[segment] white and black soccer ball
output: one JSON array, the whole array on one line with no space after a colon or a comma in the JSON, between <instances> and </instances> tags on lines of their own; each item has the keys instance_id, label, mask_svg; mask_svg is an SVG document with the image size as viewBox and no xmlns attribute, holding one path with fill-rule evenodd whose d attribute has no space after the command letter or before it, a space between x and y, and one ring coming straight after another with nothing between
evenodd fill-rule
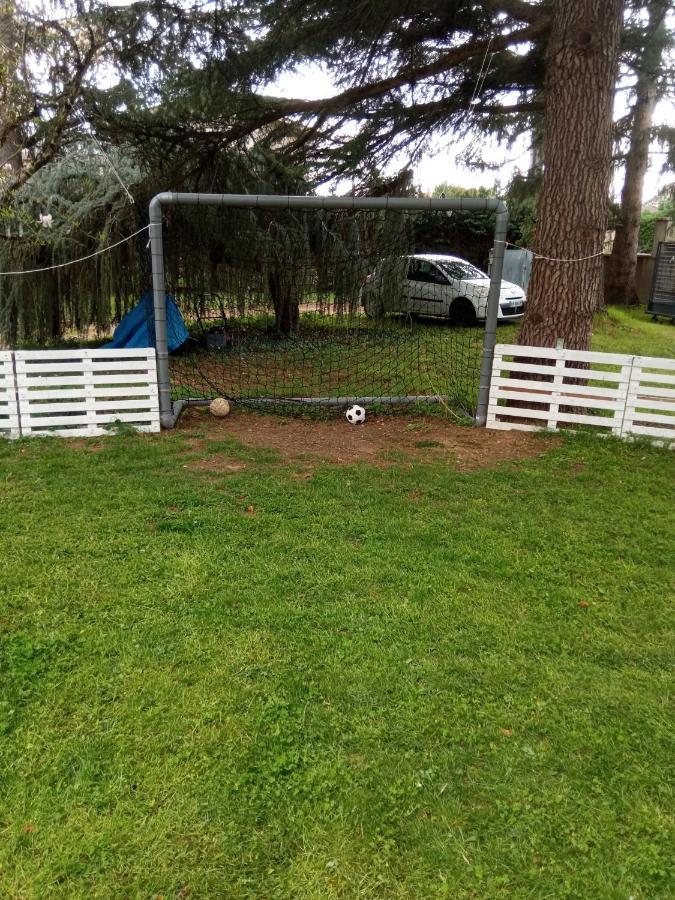
<instances>
[{"instance_id":1,"label":"white and black soccer ball","mask_svg":"<svg viewBox=\"0 0 675 900\"><path fill-rule=\"evenodd\" d=\"M356 405L352 405L346 412L346 419L353 425L365 423L366 411L362 406Z\"/></svg>"}]
</instances>

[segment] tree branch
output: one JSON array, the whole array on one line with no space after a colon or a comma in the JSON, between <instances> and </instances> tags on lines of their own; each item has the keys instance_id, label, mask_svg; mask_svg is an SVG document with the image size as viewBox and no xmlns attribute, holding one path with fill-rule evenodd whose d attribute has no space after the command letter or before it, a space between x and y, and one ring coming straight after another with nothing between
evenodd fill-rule
<instances>
[{"instance_id":1,"label":"tree branch","mask_svg":"<svg viewBox=\"0 0 675 900\"><path fill-rule=\"evenodd\" d=\"M547 5L539 3L536 6L523 0L486 0L485 4L488 10L494 15L500 13L505 13L511 17L518 20L530 23L535 23L548 16L549 12Z\"/></svg>"},{"instance_id":2,"label":"tree branch","mask_svg":"<svg viewBox=\"0 0 675 900\"><path fill-rule=\"evenodd\" d=\"M257 98L261 105L266 105L267 110L238 125L233 125L229 131L229 140L233 141L244 138L260 127L285 116L311 114L327 115L342 108L380 97L397 88L422 81L433 76L447 71L477 55L484 54L489 50L497 52L519 43L527 43L547 32L550 20L548 16L541 16L537 22L512 32L451 49L432 62L425 65L407 68L392 76L365 84L360 84L331 97L317 100L283 99L273 99L262 96Z\"/></svg>"}]
</instances>

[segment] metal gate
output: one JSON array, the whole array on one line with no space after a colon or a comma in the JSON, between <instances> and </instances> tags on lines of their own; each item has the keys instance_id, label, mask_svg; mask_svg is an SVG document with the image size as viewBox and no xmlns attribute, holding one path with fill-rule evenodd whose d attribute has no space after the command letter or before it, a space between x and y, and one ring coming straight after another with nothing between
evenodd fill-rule
<instances>
[{"instance_id":1,"label":"metal gate","mask_svg":"<svg viewBox=\"0 0 675 900\"><path fill-rule=\"evenodd\" d=\"M675 318L675 242L662 242L658 244L654 267L654 272L647 311L655 317L660 316Z\"/></svg>"}]
</instances>

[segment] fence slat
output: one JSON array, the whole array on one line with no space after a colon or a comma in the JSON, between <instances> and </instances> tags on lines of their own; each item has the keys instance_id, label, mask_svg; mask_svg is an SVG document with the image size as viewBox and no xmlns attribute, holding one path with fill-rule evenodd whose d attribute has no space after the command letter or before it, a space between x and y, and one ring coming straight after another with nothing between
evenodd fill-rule
<instances>
[{"instance_id":1,"label":"fence slat","mask_svg":"<svg viewBox=\"0 0 675 900\"><path fill-rule=\"evenodd\" d=\"M633 365L642 369L647 368L651 368L675 371L675 359L667 358L635 356Z\"/></svg>"},{"instance_id":2,"label":"fence slat","mask_svg":"<svg viewBox=\"0 0 675 900\"><path fill-rule=\"evenodd\" d=\"M75 426L79 424L111 424L117 421L128 423L140 422L147 423L151 422L158 418L156 413L152 411L130 412L119 412L105 413L83 410L72 414L47 416L43 414L22 416L22 430L34 430L59 425L71 425Z\"/></svg>"},{"instance_id":3,"label":"fence slat","mask_svg":"<svg viewBox=\"0 0 675 900\"><path fill-rule=\"evenodd\" d=\"M580 369L566 368L562 370L565 378L618 383L628 383L628 372L626 367L620 371L615 372L593 369ZM562 369L558 365L547 366L534 364L502 361L499 369L494 369L495 372L519 372L542 376L556 376Z\"/></svg>"},{"instance_id":4,"label":"fence slat","mask_svg":"<svg viewBox=\"0 0 675 900\"><path fill-rule=\"evenodd\" d=\"M69 362L60 363L56 361L42 363L24 362L16 361L16 368L17 374L54 373L56 375L63 373L75 373L82 374L83 368L82 361L72 361L72 356ZM108 372L143 372L147 371L147 361L134 359L118 361L108 359L99 361L92 361L91 371L98 374Z\"/></svg>"},{"instance_id":5,"label":"fence slat","mask_svg":"<svg viewBox=\"0 0 675 900\"><path fill-rule=\"evenodd\" d=\"M70 359L76 360L83 359L95 359L99 360L107 358L116 360L123 359L147 359L154 358L154 348L131 348L119 349L91 348L86 349L36 350L15 350L16 361L35 360L40 361L52 359L59 361Z\"/></svg>"},{"instance_id":6,"label":"fence slat","mask_svg":"<svg viewBox=\"0 0 675 900\"><path fill-rule=\"evenodd\" d=\"M634 410L640 410L658 412L675 412L675 402L671 402L657 398L647 398L628 395L627 402L627 409Z\"/></svg>"},{"instance_id":7,"label":"fence slat","mask_svg":"<svg viewBox=\"0 0 675 900\"><path fill-rule=\"evenodd\" d=\"M674 383L673 375L657 373L646 373L639 369L638 369L634 379L636 384L638 383L647 390L652 384L657 385L661 384L670 385Z\"/></svg>"},{"instance_id":8,"label":"fence slat","mask_svg":"<svg viewBox=\"0 0 675 900\"><path fill-rule=\"evenodd\" d=\"M633 359L632 355L608 353L596 351L586 351L557 348L534 347L509 344L497 344L494 351L501 356L515 356L525 358L547 358L569 362L599 363L605 365L611 364L621 366L630 365Z\"/></svg>"},{"instance_id":9,"label":"fence slat","mask_svg":"<svg viewBox=\"0 0 675 900\"><path fill-rule=\"evenodd\" d=\"M630 406L626 411L625 421L638 421L648 423L660 423L671 426L675 429L675 415L659 414L661 413L651 410L640 411Z\"/></svg>"},{"instance_id":10,"label":"fence slat","mask_svg":"<svg viewBox=\"0 0 675 900\"><path fill-rule=\"evenodd\" d=\"M581 397L566 393L553 391L545 393L540 391L510 390L504 388L499 391L499 399L507 399L525 402L548 403L552 408L560 406L570 407L575 406L582 406L586 408L606 410L623 410L625 402L623 398L607 398Z\"/></svg>"},{"instance_id":11,"label":"fence slat","mask_svg":"<svg viewBox=\"0 0 675 900\"><path fill-rule=\"evenodd\" d=\"M589 415L578 413L567 413L558 411L556 418L556 423L592 425L600 427L616 427L616 420L614 416L609 417ZM502 406L493 407L493 414L518 418L540 420L546 422L550 419L550 412L547 410ZM546 427L542 425L538 427Z\"/></svg>"},{"instance_id":12,"label":"fence slat","mask_svg":"<svg viewBox=\"0 0 675 900\"><path fill-rule=\"evenodd\" d=\"M627 393L628 379L617 387L610 387L605 384L599 385L562 385L560 389L565 392L567 396L585 396L611 400L620 396L625 397ZM540 390L544 393L553 387L553 382L541 382L535 387L538 383L531 380L511 378L496 376L492 378L492 383L495 388L504 388L516 390L521 388L528 391Z\"/></svg>"},{"instance_id":13,"label":"fence slat","mask_svg":"<svg viewBox=\"0 0 675 900\"><path fill-rule=\"evenodd\" d=\"M638 387L633 387L632 392L630 396L640 400L644 399L648 400L657 399L675 399L675 389L661 388L650 386L641 385Z\"/></svg>"},{"instance_id":14,"label":"fence slat","mask_svg":"<svg viewBox=\"0 0 675 900\"><path fill-rule=\"evenodd\" d=\"M135 386L127 387L119 386L111 387L103 385L96 386L84 386L70 389L19 389L18 394L19 400L33 400L37 402L47 400L83 399L88 396L92 396L97 399L135 397L133 396L148 397L148 391L147 386Z\"/></svg>"},{"instance_id":15,"label":"fence slat","mask_svg":"<svg viewBox=\"0 0 675 900\"><path fill-rule=\"evenodd\" d=\"M57 414L62 412L67 415L76 412L86 411L95 418L99 413L106 413L112 410L152 410L152 402L150 398L133 400L122 400L115 398L107 401L88 396L75 401L71 400L60 403L56 401L44 403L30 402L30 417L40 414Z\"/></svg>"},{"instance_id":16,"label":"fence slat","mask_svg":"<svg viewBox=\"0 0 675 900\"><path fill-rule=\"evenodd\" d=\"M532 432L541 430L541 425L530 425L522 423L510 422L506 422L496 419L493 423L487 425L490 429L503 430L519 430Z\"/></svg>"},{"instance_id":17,"label":"fence slat","mask_svg":"<svg viewBox=\"0 0 675 900\"><path fill-rule=\"evenodd\" d=\"M56 373L52 375L35 374L31 373L29 384L31 388L53 388L55 384L73 386L102 385L149 385L156 384L156 371L140 372L130 372L126 374L111 374L107 375L97 374L86 377L79 370L73 374L65 373ZM19 378L21 384L27 384L27 374L22 372Z\"/></svg>"},{"instance_id":18,"label":"fence slat","mask_svg":"<svg viewBox=\"0 0 675 900\"><path fill-rule=\"evenodd\" d=\"M14 439L20 437L20 425L15 383L13 355L10 351L0 351L0 436Z\"/></svg>"},{"instance_id":19,"label":"fence slat","mask_svg":"<svg viewBox=\"0 0 675 900\"><path fill-rule=\"evenodd\" d=\"M623 436L626 437L637 435L660 438L662 442L668 445L672 445L673 433L671 429L666 429L655 427L645 426L637 424L632 424L628 427L624 428Z\"/></svg>"},{"instance_id":20,"label":"fence slat","mask_svg":"<svg viewBox=\"0 0 675 900\"><path fill-rule=\"evenodd\" d=\"M29 431L27 436L43 436L71 438L92 437L99 437L104 435L113 434L112 430L103 429L98 425L81 425L75 429L52 427L48 432L42 431ZM133 423L134 431L141 433L155 433L159 431L159 420L150 423L140 424Z\"/></svg>"}]
</instances>

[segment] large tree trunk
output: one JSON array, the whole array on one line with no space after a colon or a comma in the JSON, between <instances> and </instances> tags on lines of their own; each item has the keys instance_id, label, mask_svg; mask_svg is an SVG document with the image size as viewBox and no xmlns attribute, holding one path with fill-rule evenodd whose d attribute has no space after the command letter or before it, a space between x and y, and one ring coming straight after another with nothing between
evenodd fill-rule
<instances>
[{"instance_id":1,"label":"large tree trunk","mask_svg":"<svg viewBox=\"0 0 675 900\"><path fill-rule=\"evenodd\" d=\"M644 178L649 164L649 149L653 117L657 99L656 74L660 67L663 50L662 34L667 10L671 0L652 0L648 7L649 20L647 42L638 70L629 149L626 159L624 184L622 190L620 220L616 233L605 281L605 303L635 304L639 302L635 289L635 282Z\"/></svg>"},{"instance_id":2,"label":"large tree trunk","mask_svg":"<svg viewBox=\"0 0 675 900\"><path fill-rule=\"evenodd\" d=\"M602 253L611 167L613 98L618 64L619 44L624 0L556 0L546 58L544 160L543 180L538 202L534 244L535 253L549 258L576 259ZM593 315L602 291L602 256L578 262L555 262L535 258L529 289L525 317L519 338L521 345L554 346L559 338L570 348L587 349L590 343Z\"/></svg>"},{"instance_id":3,"label":"large tree trunk","mask_svg":"<svg viewBox=\"0 0 675 900\"><path fill-rule=\"evenodd\" d=\"M530 167L528 175L531 177L540 176L543 170L544 161L543 150L543 131L540 122L533 127L531 134L532 145L531 146L531 158Z\"/></svg>"},{"instance_id":4,"label":"large tree trunk","mask_svg":"<svg viewBox=\"0 0 675 900\"><path fill-rule=\"evenodd\" d=\"M275 327L278 334L288 335L296 330L299 322L299 301L297 291L294 287L291 274L278 264L268 273L268 284L275 313Z\"/></svg>"},{"instance_id":5,"label":"large tree trunk","mask_svg":"<svg viewBox=\"0 0 675 900\"><path fill-rule=\"evenodd\" d=\"M14 3L9 0L0 0L0 174L4 171L5 164L14 173L19 171L22 163L21 150L22 146L19 131L12 126L13 114L13 90L18 57L16 25L14 18Z\"/></svg>"}]
</instances>

